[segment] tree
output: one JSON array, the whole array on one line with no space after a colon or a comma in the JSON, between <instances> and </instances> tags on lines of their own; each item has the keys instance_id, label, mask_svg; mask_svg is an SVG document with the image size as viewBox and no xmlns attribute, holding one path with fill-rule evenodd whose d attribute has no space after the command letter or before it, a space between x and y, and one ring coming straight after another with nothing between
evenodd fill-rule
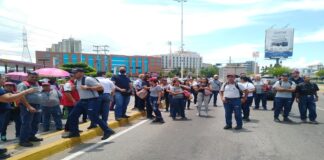
<instances>
[{"instance_id":1,"label":"tree","mask_svg":"<svg viewBox=\"0 0 324 160\"><path fill-rule=\"evenodd\" d=\"M219 68L213 66L209 66L211 67L203 68L201 69L200 74L202 76L209 77L213 77L215 74L219 74Z\"/></svg>"},{"instance_id":2,"label":"tree","mask_svg":"<svg viewBox=\"0 0 324 160\"><path fill-rule=\"evenodd\" d=\"M109 79L110 78L113 76L113 73L109 72L107 72L106 75Z\"/></svg>"},{"instance_id":3,"label":"tree","mask_svg":"<svg viewBox=\"0 0 324 160\"><path fill-rule=\"evenodd\" d=\"M288 67L284 67L278 66L280 67L274 67L268 68L268 74L272 74L274 76L279 76L283 74L284 73L290 73L291 71L292 70Z\"/></svg>"},{"instance_id":4,"label":"tree","mask_svg":"<svg viewBox=\"0 0 324 160\"><path fill-rule=\"evenodd\" d=\"M322 69L317 72L316 73L317 76L320 77L324 77L324 69Z\"/></svg>"},{"instance_id":5,"label":"tree","mask_svg":"<svg viewBox=\"0 0 324 160\"><path fill-rule=\"evenodd\" d=\"M85 70L85 74L88 76L90 76L95 77L97 73L97 71L93 68L88 65L89 64L81 63L75 63L71 64L64 64L59 68L68 72L72 72L70 71L74 68L83 68Z\"/></svg>"}]
</instances>

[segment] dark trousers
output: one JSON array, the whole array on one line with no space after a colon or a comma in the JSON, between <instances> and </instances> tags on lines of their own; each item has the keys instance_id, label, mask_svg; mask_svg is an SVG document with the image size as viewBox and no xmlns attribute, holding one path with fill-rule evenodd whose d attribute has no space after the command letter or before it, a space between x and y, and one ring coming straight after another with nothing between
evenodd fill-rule
<instances>
[{"instance_id":1,"label":"dark trousers","mask_svg":"<svg viewBox=\"0 0 324 160\"><path fill-rule=\"evenodd\" d=\"M150 101L151 105L153 108L154 113L156 117L156 119L158 119L162 120L162 118L163 120L162 115L159 109L159 104L157 103L158 99L158 97L154 97L150 96Z\"/></svg>"},{"instance_id":2,"label":"dark trousers","mask_svg":"<svg viewBox=\"0 0 324 160\"><path fill-rule=\"evenodd\" d=\"M191 100L190 99L186 99L185 97L184 103L186 104L188 110L190 108ZM184 108L185 108L185 107L184 106Z\"/></svg>"},{"instance_id":3,"label":"dark trousers","mask_svg":"<svg viewBox=\"0 0 324 160\"><path fill-rule=\"evenodd\" d=\"M67 110L68 114L68 117L69 117L74 107L75 106L65 106L63 107ZM64 129L65 131L69 131L69 118L67 118L67 119Z\"/></svg>"},{"instance_id":4,"label":"dark trousers","mask_svg":"<svg viewBox=\"0 0 324 160\"><path fill-rule=\"evenodd\" d=\"M30 141L29 140L29 138L33 137L37 134L41 117L41 113L39 112L40 108L40 105L36 104L29 104L33 107L38 111L34 113L29 112L25 106L21 104L19 107L20 107L20 111L21 121L22 122L20 132L20 136L19 138L21 143Z\"/></svg>"},{"instance_id":5,"label":"dark trousers","mask_svg":"<svg viewBox=\"0 0 324 160\"><path fill-rule=\"evenodd\" d=\"M165 93L164 98L165 99L166 111L169 111L170 103L170 101L169 94Z\"/></svg>"},{"instance_id":6,"label":"dark trousers","mask_svg":"<svg viewBox=\"0 0 324 160\"><path fill-rule=\"evenodd\" d=\"M139 111L144 111L145 105L145 99L143 99L139 98L136 94L135 96L135 100L136 106L137 107Z\"/></svg>"},{"instance_id":7,"label":"dark trousers","mask_svg":"<svg viewBox=\"0 0 324 160\"><path fill-rule=\"evenodd\" d=\"M179 113L181 117L183 117L184 119L185 115L185 100L182 98L173 98L171 102L172 110L170 110L171 112L171 116L172 118L176 118L177 113Z\"/></svg>"},{"instance_id":8,"label":"dark trousers","mask_svg":"<svg viewBox=\"0 0 324 160\"><path fill-rule=\"evenodd\" d=\"M103 94L98 97L99 108L100 106L99 111L98 117L100 115L102 120L107 123L109 114L109 110L110 98L111 100L110 94L106 93ZM98 125L93 122L91 122L91 126L95 126Z\"/></svg>"},{"instance_id":9,"label":"dark trousers","mask_svg":"<svg viewBox=\"0 0 324 160\"><path fill-rule=\"evenodd\" d=\"M210 98L209 102L211 99L213 95L213 104L216 105L217 105L217 99L219 92L220 91L212 91L212 95L211 93Z\"/></svg>"},{"instance_id":10,"label":"dark trousers","mask_svg":"<svg viewBox=\"0 0 324 160\"><path fill-rule=\"evenodd\" d=\"M139 108L139 102L138 102L140 99L137 95L136 93L139 91L135 91L135 96L134 94L135 99L134 108L140 109Z\"/></svg>"},{"instance_id":11,"label":"dark trousers","mask_svg":"<svg viewBox=\"0 0 324 160\"><path fill-rule=\"evenodd\" d=\"M234 111L237 126L242 127L243 124L242 119L241 101L241 99L239 98L233 98L229 99L226 99L226 103L224 103L225 114L226 124L226 125L231 126L232 126L232 115Z\"/></svg>"},{"instance_id":12,"label":"dark trousers","mask_svg":"<svg viewBox=\"0 0 324 160\"><path fill-rule=\"evenodd\" d=\"M243 119L248 119L250 114L250 106L251 106L253 101L253 97L247 97L247 98L246 102L242 104L243 115Z\"/></svg>"},{"instance_id":13,"label":"dark trousers","mask_svg":"<svg viewBox=\"0 0 324 160\"><path fill-rule=\"evenodd\" d=\"M151 104L150 101L150 96L147 96L145 100L145 105L147 114L147 118L152 118L153 117L152 112L153 114L153 109Z\"/></svg>"},{"instance_id":14,"label":"dark trousers","mask_svg":"<svg viewBox=\"0 0 324 160\"><path fill-rule=\"evenodd\" d=\"M192 93L194 97L194 104L198 103L197 102L198 93L194 91L193 93L192 91Z\"/></svg>"},{"instance_id":15,"label":"dark trousers","mask_svg":"<svg viewBox=\"0 0 324 160\"><path fill-rule=\"evenodd\" d=\"M5 110L4 112L0 113L0 128L1 136L6 136L7 130L7 128L11 120L12 120L16 123L15 124L16 137L19 137L21 125L21 120L19 107L18 109L12 110Z\"/></svg>"},{"instance_id":16,"label":"dark trousers","mask_svg":"<svg viewBox=\"0 0 324 160\"><path fill-rule=\"evenodd\" d=\"M98 98L94 98L90 99L80 100L76 105L69 116L69 125L70 133L73 134L79 134L79 130L78 121L81 114L84 109L86 109L88 114L89 118L93 123L98 124L105 134L106 133L111 133L112 131L104 121L100 119L98 115L100 107L99 106L98 102Z\"/></svg>"},{"instance_id":17,"label":"dark trousers","mask_svg":"<svg viewBox=\"0 0 324 160\"><path fill-rule=\"evenodd\" d=\"M262 107L265 109L267 109L267 105L266 94L264 93L260 93L262 94L254 94L255 109L256 108L257 110L260 106L260 101L262 101Z\"/></svg>"},{"instance_id":18,"label":"dark trousers","mask_svg":"<svg viewBox=\"0 0 324 160\"><path fill-rule=\"evenodd\" d=\"M286 98L276 97L275 100L276 105L275 103L275 105L274 118L278 118L281 111L283 110L284 112L283 117L286 118L288 117L291 109L291 98Z\"/></svg>"},{"instance_id":19,"label":"dark trousers","mask_svg":"<svg viewBox=\"0 0 324 160\"><path fill-rule=\"evenodd\" d=\"M307 116L307 109L309 112L309 120L312 121L316 120L317 116L316 111L316 105L314 95L304 95L306 96L301 96L300 99L300 106L301 106L299 111L300 111L301 118L302 120L306 120Z\"/></svg>"},{"instance_id":20,"label":"dark trousers","mask_svg":"<svg viewBox=\"0 0 324 160\"><path fill-rule=\"evenodd\" d=\"M46 106L42 106L42 112L43 122L43 126L44 130L49 130L50 126L50 120L52 116L55 123L56 129L62 129L63 125L62 124L61 116L62 118L62 113L59 105L57 106L48 107Z\"/></svg>"}]
</instances>

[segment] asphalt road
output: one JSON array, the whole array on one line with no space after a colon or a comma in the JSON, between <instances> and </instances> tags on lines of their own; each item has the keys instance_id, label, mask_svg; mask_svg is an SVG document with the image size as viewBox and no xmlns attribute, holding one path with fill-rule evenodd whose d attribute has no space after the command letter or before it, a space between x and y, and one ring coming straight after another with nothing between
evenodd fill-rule
<instances>
[{"instance_id":1,"label":"asphalt road","mask_svg":"<svg viewBox=\"0 0 324 160\"><path fill-rule=\"evenodd\" d=\"M97 139L94 140L48 158L53 160L65 158L66 156L74 157L70 159L87 160L111 159L116 160L165 160L169 159L184 160L235 160L239 159L246 160L309 160L322 160L324 155L324 97L322 93L318 104L318 121L321 123L317 125L300 123L298 110L296 104L293 109L291 115L291 119L295 122L290 124L284 123L277 123L273 121L273 111L251 110L251 117L252 121L244 124L244 129L240 131L222 129L225 124L223 107L211 107L210 118L196 116L196 110L190 110L186 112L190 120L186 121L173 121L168 117L168 113L164 113L166 124L153 124L145 120L139 121L136 126L123 128L119 130L117 136L105 143L95 144L101 141ZM272 100L267 104L272 107Z\"/></svg>"}]
</instances>

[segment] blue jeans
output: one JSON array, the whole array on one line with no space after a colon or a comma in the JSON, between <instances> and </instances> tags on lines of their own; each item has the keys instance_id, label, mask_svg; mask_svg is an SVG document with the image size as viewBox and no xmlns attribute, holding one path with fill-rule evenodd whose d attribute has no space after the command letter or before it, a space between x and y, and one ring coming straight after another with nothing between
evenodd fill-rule
<instances>
[{"instance_id":1,"label":"blue jeans","mask_svg":"<svg viewBox=\"0 0 324 160\"><path fill-rule=\"evenodd\" d=\"M309 120L313 121L315 120L317 116L316 111L316 105L314 95L309 96L305 95L306 96L301 96L300 99L300 107L301 105L299 112L300 110L301 119L304 120L307 118L307 109L309 112Z\"/></svg>"},{"instance_id":2,"label":"blue jeans","mask_svg":"<svg viewBox=\"0 0 324 160\"><path fill-rule=\"evenodd\" d=\"M170 112L171 110L171 116L172 118L176 118L177 113L179 113L181 117L183 117L184 119L185 115L185 100L182 98L173 98L171 102L171 107L172 105Z\"/></svg>"},{"instance_id":3,"label":"blue jeans","mask_svg":"<svg viewBox=\"0 0 324 160\"><path fill-rule=\"evenodd\" d=\"M57 106L50 107L44 106L42 106L42 110L43 126L44 130L49 130L50 126L50 117L52 116L55 123L56 129L62 129L62 127L63 127L61 118L62 114L60 106L59 105Z\"/></svg>"},{"instance_id":4,"label":"blue jeans","mask_svg":"<svg viewBox=\"0 0 324 160\"><path fill-rule=\"evenodd\" d=\"M264 93L260 93L262 94L254 94L255 106L255 107L257 110L260 106L260 101L262 101L262 107L265 109L267 109L267 103L266 94Z\"/></svg>"},{"instance_id":5,"label":"blue jeans","mask_svg":"<svg viewBox=\"0 0 324 160\"><path fill-rule=\"evenodd\" d=\"M148 93L148 95L145 100L145 106L146 110L147 118L152 118L153 117L152 112L153 114L153 107L150 102L150 98L149 94L151 93Z\"/></svg>"},{"instance_id":6,"label":"blue jeans","mask_svg":"<svg viewBox=\"0 0 324 160\"><path fill-rule=\"evenodd\" d=\"M213 104L216 105L217 105L217 97L219 93L219 91L212 91L212 94L210 96L210 101L212 96L213 96Z\"/></svg>"},{"instance_id":7,"label":"blue jeans","mask_svg":"<svg viewBox=\"0 0 324 160\"><path fill-rule=\"evenodd\" d=\"M115 118L121 118L126 115L127 107L129 103L130 99L130 96L122 95L120 92L116 92L115 95L115 101L116 105L115 110Z\"/></svg>"},{"instance_id":8,"label":"blue jeans","mask_svg":"<svg viewBox=\"0 0 324 160\"><path fill-rule=\"evenodd\" d=\"M150 96L150 101L152 108L153 106L153 111L156 117L156 119L163 119L161 113L159 109L159 104L157 103L158 99L158 97L154 97Z\"/></svg>"},{"instance_id":9,"label":"blue jeans","mask_svg":"<svg viewBox=\"0 0 324 160\"><path fill-rule=\"evenodd\" d=\"M170 93L168 96L169 102L170 111L170 115L171 115L174 109L173 104L172 105L173 101L172 103L173 99L173 97Z\"/></svg>"},{"instance_id":10,"label":"blue jeans","mask_svg":"<svg viewBox=\"0 0 324 160\"><path fill-rule=\"evenodd\" d=\"M75 106L64 106L64 107L66 110L67 108L68 116L64 129L65 131L69 131L69 118L72 111L74 107Z\"/></svg>"},{"instance_id":11,"label":"blue jeans","mask_svg":"<svg viewBox=\"0 0 324 160\"><path fill-rule=\"evenodd\" d=\"M232 114L234 110L234 112L236 121L237 125L237 126L242 127L243 125L242 118L241 103L241 99L239 98L226 98L226 103L224 103L225 113L226 123L227 124L225 125L232 126Z\"/></svg>"},{"instance_id":12,"label":"blue jeans","mask_svg":"<svg viewBox=\"0 0 324 160\"><path fill-rule=\"evenodd\" d=\"M110 101L111 97L109 93L105 93L101 95L100 95L98 99L98 101L100 108L99 115L101 115L101 119L105 122L107 123L108 119L109 111ZM95 124L92 122L91 121L91 126L95 126L98 124Z\"/></svg>"},{"instance_id":13,"label":"blue jeans","mask_svg":"<svg viewBox=\"0 0 324 160\"><path fill-rule=\"evenodd\" d=\"M90 99L84 99L79 101L73 109L68 119L69 121L69 125L70 133L73 134L79 134L79 128L78 124L80 115L81 115L83 110L86 109L88 114L89 118L93 123L98 124L105 134L106 133L111 133L112 131L103 120L100 119L98 115L99 109L98 98L92 98Z\"/></svg>"},{"instance_id":14,"label":"blue jeans","mask_svg":"<svg viewBox=\"0 0 324 160\"><path fill-rule=\"evenodd\" d=\"M21 104L19 107L20 107L20 114L22 123L21 126L20 132L20 136L19 138L21 143L30 141L29 140L29 138L33 137L37 134L41 117L41 113L39 112L40 108L40 105L36 104L29 104L37 110L39 111L34 113L29 112L25 106Z\"/></svg>"},{"instance_id":15,"label":"blue jeans","mask_svg":"<svg viewBox=\"0 0 324 160\"><path fill-rule=\"evenodd\" d=\"M246 102L242 104L243 115L243 119L248 119L250 114L250 106L251 106L253 101L253 97L247 97L247 98Z\"/></svg>"},{"instance_id":16,"label":"blue jeans","mask_svg":"<svg viewBox=\"0 0 324 160\"><path fill-rule=\"evenodd\" d=\"M286 118L289 116L289 113L291 109L291 105L292 101L291 103L292 98L287 98L275 97L275 103L276 103L275 105L274 118L278 118L280 113L282 110L283 108L284 110L284 112L283 117Z\"/></svg>"}]
</instances>

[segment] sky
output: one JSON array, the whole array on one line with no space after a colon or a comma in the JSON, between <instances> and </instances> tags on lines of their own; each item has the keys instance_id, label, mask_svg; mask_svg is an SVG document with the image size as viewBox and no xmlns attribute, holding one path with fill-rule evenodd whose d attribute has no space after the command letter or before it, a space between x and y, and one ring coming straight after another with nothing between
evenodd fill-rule
<instances>
[{"instance_id":1,"label":"sky","mask_svg":"<svg viewBox=\"0 0 324 160\"><path fill-rule=\"evenodd\" d=\"M33 56L36 50L44 50L53 44L70 37L81 40L84 52L91 53L94 45L110 45L110 54L137 55L155 55L169 53L168 41L172 41L172 51L180 50L181 27L180 23L181 8L180 3L174 0L54 0L0 0L0 58L19 59L22 51L22 33L24 26L27 31L29 49ZM268 65L275 62L271 60L265 60L264 55L265 30L271 28L295 28L293 57L282 61L282 65L294 68L301 68L313 64L324 62L324 0L188 0L184 4L184 50L199 53L203 58L203 63L227 63L231 56L232 62L242 62L254 59L251 54L256 51L260 52L260 57L256 59L261 66Z\"/></svg>"}]
</instances>

